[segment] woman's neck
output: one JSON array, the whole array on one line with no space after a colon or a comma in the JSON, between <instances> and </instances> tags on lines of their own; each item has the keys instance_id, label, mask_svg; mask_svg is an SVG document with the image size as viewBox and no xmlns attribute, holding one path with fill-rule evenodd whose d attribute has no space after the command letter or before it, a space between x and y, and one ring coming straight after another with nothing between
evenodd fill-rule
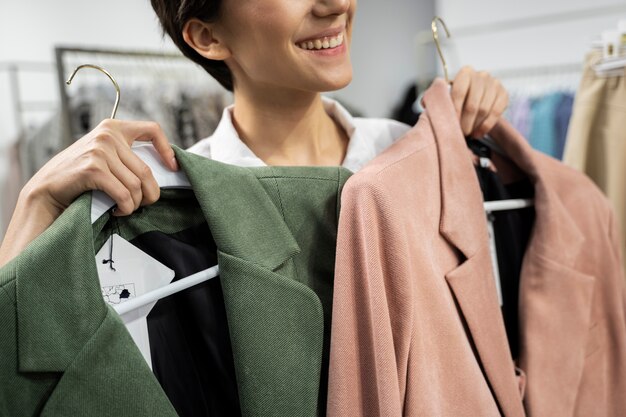
<instances>
[{"instance_id":1,"label":"woman's neck","mask_svg":"<svg viewBox=\"0 0 626 417\"><path fill-rule=\"evenodd\" d=\"M235 104L233 114L233 123L242 141L262 160L268 165L281 166L334 166L341 165L347 151L348 137L344 130L326 113L320 94L309 94L300 92L286 93L279 96L266 94L246 94L235 90Z\"/></svg>"}]
</instances>

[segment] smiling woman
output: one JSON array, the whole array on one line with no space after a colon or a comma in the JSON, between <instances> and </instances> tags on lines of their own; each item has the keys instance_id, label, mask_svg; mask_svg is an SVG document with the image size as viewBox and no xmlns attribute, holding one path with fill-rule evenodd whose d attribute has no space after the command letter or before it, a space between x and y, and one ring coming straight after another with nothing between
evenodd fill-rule
<instances>
[{"instance_id":1,"label":"smiling woman","mask_svg":"<svg viewBox=\"0 0 626 417\"><path fill-rule=\"evenodd\" d=\"M340 89L351 83L353 73L350 52L356 0L263 0L245 1L223 0L152 0L152 5L164 30L184 54L199 65L234 94L234 105L226 109L214 135L197 143L190 151L225 163L250 166L278 165L289 166L341 166L357 171L403 135L410 127L392 120L355 118L338 103L321 97L321 93ZM38 236L82 193L92 190L102 190L117 202L117 216L129 215L143 205L151 204L160 197L159 187L150 170L129 148L137 140L152 142L169 168L178 170L174 154L161 128L154 122L105 120L100 125L53 158L32 177L22 190L0 250L0 267L12 259L29 243ZM482 136L493 128L508 104L508 95L499 82L488 74L465 67L454 78L451 94L464 134Z\"/></svg>"}]
</instances>

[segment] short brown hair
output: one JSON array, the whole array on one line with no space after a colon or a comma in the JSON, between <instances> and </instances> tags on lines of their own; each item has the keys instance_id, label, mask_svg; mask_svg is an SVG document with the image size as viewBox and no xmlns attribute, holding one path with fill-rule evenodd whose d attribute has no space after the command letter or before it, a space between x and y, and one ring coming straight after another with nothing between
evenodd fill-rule
<instances>
[{"instance_id":1,"label":"short brown hair","mask_svg":"<svg viewBox=\"0 0 626 417\"><path fill-rule=\"evenodd\" d=\"M183 54L190 59L198 64L210 74L223 86L230 91L233 91L233 81L232 74L225 62L207 59L198 53L185 42L182 34L185 23L193 18L197 18L207 23L214 22L219 19L223 0L151 0L151 4L159 19L164 33L167 33Z\"/></svg>"}]
</instances>

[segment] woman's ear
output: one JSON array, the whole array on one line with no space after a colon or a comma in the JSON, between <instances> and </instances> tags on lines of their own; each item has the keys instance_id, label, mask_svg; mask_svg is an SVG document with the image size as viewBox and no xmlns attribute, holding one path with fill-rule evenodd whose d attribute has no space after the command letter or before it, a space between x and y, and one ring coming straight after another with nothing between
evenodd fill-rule
<instances>
[{"instance_id":1,"label":"woman's ear","mask_svg":"<svg viewBox=\"0 0 626 417\"><path fill-rule=\"evenodd\" d=\"M183 26L183 38L187 44L202 56L208 59L222 61L231 56L230 51L226 46L222 40L215 36L214 24L204 22L198 19L191 19Z\"/></svg>"}]
</instances>

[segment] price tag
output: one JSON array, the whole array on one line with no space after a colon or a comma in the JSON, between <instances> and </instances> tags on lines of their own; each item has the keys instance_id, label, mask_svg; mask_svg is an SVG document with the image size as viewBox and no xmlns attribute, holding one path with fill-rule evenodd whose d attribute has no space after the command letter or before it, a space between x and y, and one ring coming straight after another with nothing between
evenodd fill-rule
<instances>
[{"instance_id":1,"label":"price tag","mask_svg":"<svg viewBox=\"0 0 626 417\"><path fill-rule=\"evenodd\" d=\"M113 234L102 247L96 256L96 263L103 297L106 302L113 307L131 299L168 284L174 279L175 272L130 243L117 234ZM152 367L146 317L154 306L156 302L121 316L130 334L150 367Z\"/></svg>"}]
</instances>

